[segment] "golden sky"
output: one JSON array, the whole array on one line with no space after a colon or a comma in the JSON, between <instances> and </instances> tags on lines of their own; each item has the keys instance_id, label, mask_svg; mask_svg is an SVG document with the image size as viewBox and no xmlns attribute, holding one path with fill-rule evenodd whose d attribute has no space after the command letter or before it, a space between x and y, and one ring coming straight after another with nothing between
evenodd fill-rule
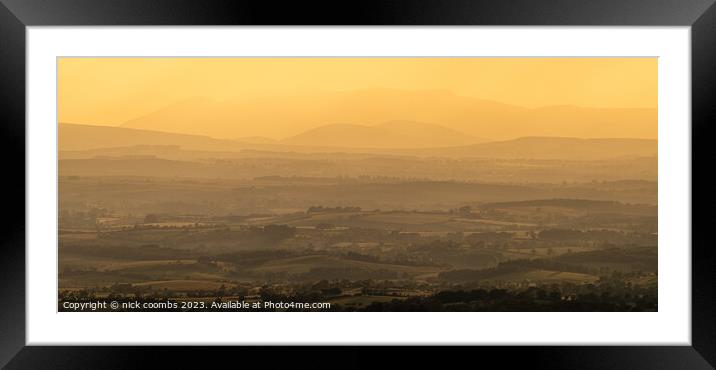
<instances>
[{"instance_id":1,"label":"golden sky","mask_svg":"<svg viewBox=\"0 0 716 370\"><path fill-rule=\"evenodd\" d=\"M58 121L99 125L119 125L129 120L146 115L183 100L199 97L227 101L237 100L245 101L259 97L303 97L317 93L382 88L405 90L444 90L460 96L484 99L531 108L554 105L612 108L657 108L657 58L61 58L58 62Z\"/></svg>"}]
</instances>

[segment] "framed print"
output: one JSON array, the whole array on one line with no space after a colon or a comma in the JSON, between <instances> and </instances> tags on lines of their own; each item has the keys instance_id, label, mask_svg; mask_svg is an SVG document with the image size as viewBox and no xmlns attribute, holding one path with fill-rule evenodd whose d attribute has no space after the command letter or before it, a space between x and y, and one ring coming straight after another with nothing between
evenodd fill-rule
<instances>
[{"instance_id":1,"label":"framed print","mask_svg":"<svg viewBox=\"0 0 716 370\"><path fill-rule=\"evenodd\" d=\"M706 177L714 79L716 11L711 2L514 2L508 6L481 1L363 3L344 13L326 4L296 4L276 9L255 2L153 3L4 1L1 9L3 133L7 155L7 229L3 236L2 360L9 368L133 366L123 358L155 352L125 346L156 346L188 367L180 352L188 345L242 345L241 356L277 358L278 345L330 345L354 367L367 362L361 345L469 345L484 356L509 357L511 363L555 367L663 367L712 368L716 358L713 346L713 251L708 246ZM304 346L297 358L320 355L322 350ZM225 346L216 356L237 354Z\"/></svg>"}]
</instances>

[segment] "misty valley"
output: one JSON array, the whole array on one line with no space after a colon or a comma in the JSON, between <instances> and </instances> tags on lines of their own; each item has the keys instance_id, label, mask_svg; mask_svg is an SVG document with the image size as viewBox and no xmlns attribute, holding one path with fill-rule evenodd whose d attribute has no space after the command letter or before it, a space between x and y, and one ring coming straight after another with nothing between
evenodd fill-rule
<instances>
[{"instance_id":1,"label":"misty valley","mask_svg":"<svg viewBox=\"0 0 716 370\"><path fill-rule=\"evenodd\" d=\"M658 266L657 140L605 139L594 140L537 137L431 148L343 148L311 144L310 132L301 136L302 143L262 143L255 140L216 140L206 137L130 129L60 124L59 180L59 302L103 300L161 302L328 302L333 311L656 311Z\"/></svg>"}]
</instances>

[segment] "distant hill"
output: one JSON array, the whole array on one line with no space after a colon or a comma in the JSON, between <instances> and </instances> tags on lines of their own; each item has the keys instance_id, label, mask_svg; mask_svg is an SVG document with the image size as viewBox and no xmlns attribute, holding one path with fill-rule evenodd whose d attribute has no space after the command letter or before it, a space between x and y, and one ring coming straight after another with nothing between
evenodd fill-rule
<instances>
[{"instance_id":1,"label":"distant hill","mask_svg":"<svg viewBox=\"0 0 716 370\"><path fill-rule=\"evenodd\" d=\"M226 154L251 151L260 151L270 156L275 153L366 153L385 155L428 157L519 159L593 160L629 157L654 157L659 153L657 140L637 139L591 139L548 137L528 137L505 141L481 143L472 145L420 148L420 144L427 145L427 137L406 136L384 128L349 124L340 124L324 126L276 143L244 142L236 140L224 140L198 135L190 135L123 128L59 123L59 151L73 152L72 158L85 158L97 155L131 155L136 154L161 156L168 151L204 151L203 157L234 156ZM389 147L396 142L403 143L404 147ZM445 140L453 140L448 129ZM97 149L117 148L110 152ZM432 126L426 126L431 130L441 130ZM91 151L84 155L78 151ZM407 127L402 122L397 126ZM257 152L253 156L262 155Z\"/></svg>"},{"instance_id":2,"label":"distant hill","mask_svg":"<svg viewBox=\"0 0 716 370\"><path fill-rule=\"evenodd\" d=\"M98 126L64 123L59 123L58 132L58 140L59 150L64 151L86 150L143 145L175 145L185 149L218 151L223 150L240 150L236 142L229 140L219 140L207 136L179 134L173 133L115 127Z\"/></svg>"},{"instance_id":3,"label":"distant hill","mask_svg":"<svg viewBox=\"0 0 716 370\"><path fill-rule=\"evenodd\" d=\"M503 140L519 136L610 137L657 137L657 110L636 108L592 108L561 105L536 108L528 108L482 99L457 95L447 91L374 88L340 92L322 92L297 96L245 97L227 101L220 101L202 98L189 99L172 104L149 114L125 122L122 126L128 128L206 135L219 138L231 138L267 135L265 127L271 126L271 131L285 133L282 139L300 134L321 125L343 123L376 126L388 121L432 122L472 136Z\"/></svg>"},{"instance_id":4,"label":"distant hill","mask_svg":"<svg viewBox=\"0 0 716 370\"><path fill-rule=\"evenodd\" d=\"M257 144L277 144L278 142L277 140L269 138L258 136L253 136L251 137L243 137L236 139L236 141L244 143Z\"/></svg>"},{"instance_id":5,"label":"distant hill","mask_svg":"<svg viewBox=\"0 0 716 370\"><path fill-rule=\"evenodd\" d=\"M292 137L282 140L282 143L295 145L310 146L359 147L362 145L366 145L374 147L385 147L387 144L399 142L404 138L387 130L376 127L371 127L354 124L331 124L316 128Z\"/></svg>"},{"instance_id":6,"label":"distant hill","mask_svg":"<svg viewBox=\"0 0 716 370\"><path fill-rule=\"evenodd\" d=\"M114 154L121 155L128 155L139 146L145 154L152 154L152 147L159 152L167 151L167 146L176 147L171 149L216 152L238 152L244 150L260 150L265 151L311 153L343 151L349 153L384 153L371 148L382 148L390 152L389 148L403 149L436 146L461 145L466 142L476 143L481 140L435 125L416 123L395 123L395 129L348 124L338 124L323 126L288 139L279 141L261 137L244 137L234 140L214 138L202 135L194 135L119 127L98 126L67 123L59 123L59 151L82 151L113 148L126 148L125 152ZM401 133L407 131L414 126L416 135L408 135Z\"/></svg>"},{"instance_id":7,"label":"distant hill","mask_svg":"<svg viewBox=\"0 0 716 370\"><path fill-rule=\"evenodd\" d=\"M281 143L295 145L333 147L366 148L411 148L453 146L472 144L485 141L482 139L478 139L438 125L419 122L405 121L391 121L375 126L369 126L353 124L333 124L321 126L281 141Z\"/></svg>"},{"instance_id":8,"label":"distant hill","mask_svg":"<svg viewBox=\"0 0 716 370\"><path fill-rule=\"evenodd\" d=\"M456 130L450 129L441 125L414 121L387 121L376 126L390 131L394 133L418 139L422 142L422 146L428 146L432 147L441 146L455 146L475 144L489 141L488 139L472 136Z\"/></svg>"},{"instance_id":9,"label":"distant hill","mask_svg":"<svg viewBox=\"0 0 716 370\"><path fill-rule=\"evenodd\" d=\"M658 141L646 139L629 139L615 138L589 139L558 137L524 137L512 140L485 143L460 147L444 148L434 148L412 151L413 154L455 157L511 158L536 159L558 159L587 160L606 159L624 157L645 157L658 156Z\"/></svg>"}]
</instances>

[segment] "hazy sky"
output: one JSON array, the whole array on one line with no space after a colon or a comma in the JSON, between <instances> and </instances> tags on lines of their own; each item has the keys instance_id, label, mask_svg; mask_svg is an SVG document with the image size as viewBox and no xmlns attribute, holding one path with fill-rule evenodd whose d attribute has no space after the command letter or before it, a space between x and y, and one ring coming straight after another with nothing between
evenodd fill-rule
<instances>
[{"instance_id":1,"label":"hazy sky","mask_svg":"<svg viewBox=\"0 0 716 370\"><path fill-rule=\"evenodd\" d=\"M225 100L242 99L259 96L297 96L326 91L348 91L366 88L386 88L412 90L447 90L458 95L492 100L527 107L538 107L552 105L572 105L588 107L655 108L657 104L657 58L61 58L58 63L59 121L103 125L117 125L134 118L143 116L181 100L197 97Z\"/></svg>"}]
</instances>

